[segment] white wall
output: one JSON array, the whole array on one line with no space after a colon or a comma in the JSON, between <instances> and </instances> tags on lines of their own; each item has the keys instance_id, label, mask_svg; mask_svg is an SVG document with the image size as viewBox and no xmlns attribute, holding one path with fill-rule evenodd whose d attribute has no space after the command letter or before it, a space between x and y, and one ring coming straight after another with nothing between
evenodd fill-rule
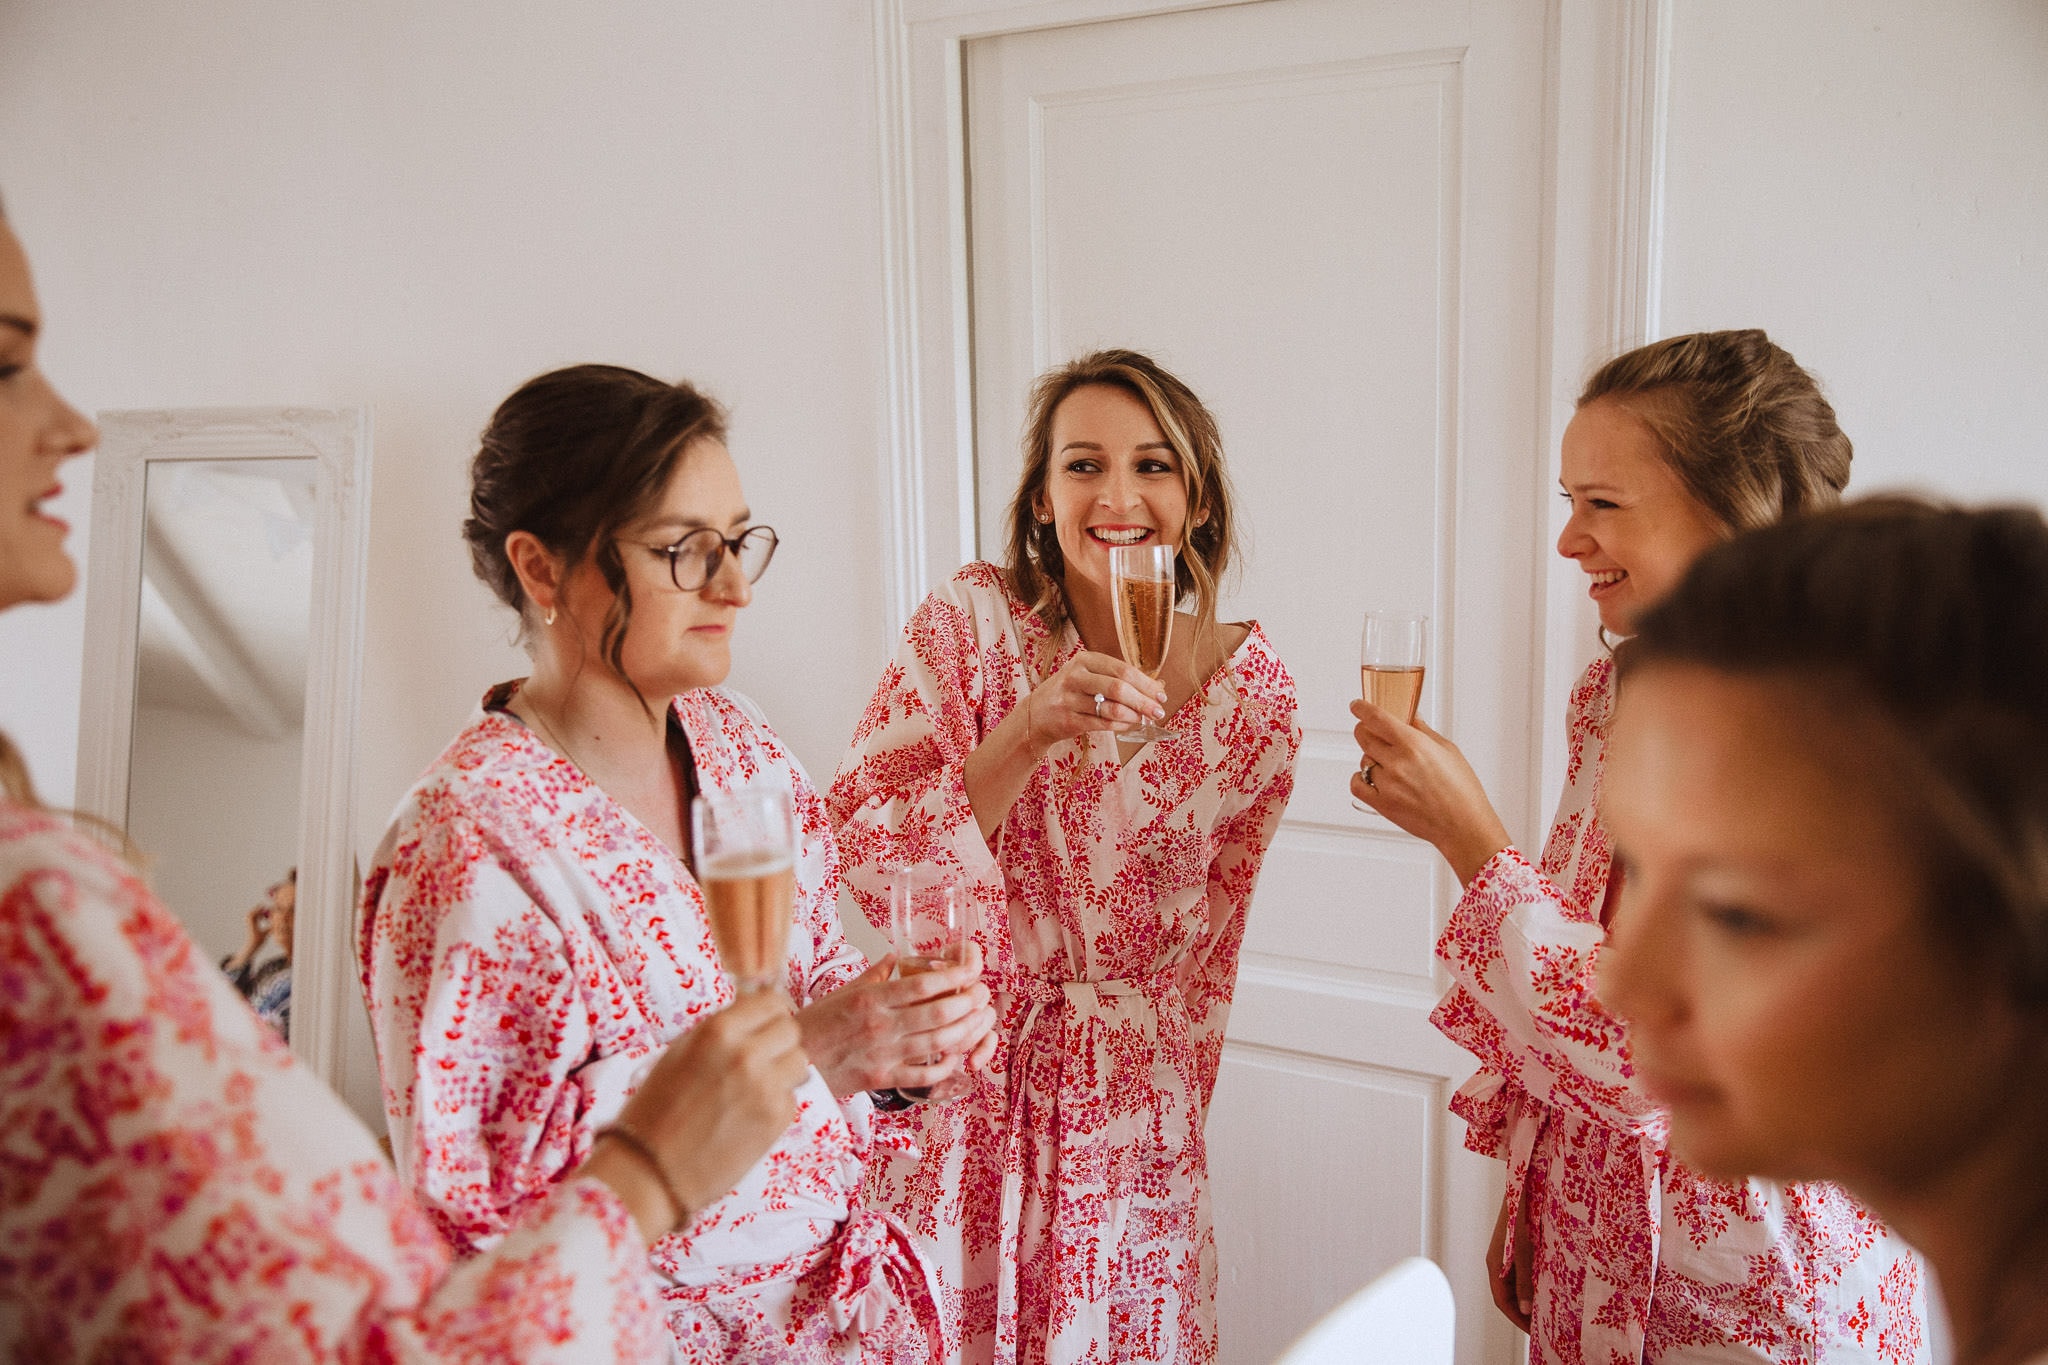
<instances>
[{"instance_id":1,"label":"white wall","mask_svg":"<svg viewBox=\"0 0 2048 1365\"><path fill-rule=\"evenodd\" d=\"M1851 492L1908 485L1961 497L2048 500L2048 4L2031 0L1675 0L1663 286L1665 332L1758 324L1821 377L1856 448Z\"/></svg>"},{"instance_id":2,"label":"white wall","mask_svg":"<svg viewBox=\"0 0 2048 1365\"><path fill-rule=\"evenodd\" d=\"M261 740L215 714L180 708L139 706L134 731L128 818L129 837L149 855L148 878L153 889L180 918L213 961L239 948L248 937L248 912L297 861L302 735L296 727L279 739Z\"/></svg>"},{"instance_id":3,"label":"white wall","mask_svg":"<svg viewBox=\"0 0 2048 1365\"><path fill-rule=\"evenodd\" d=\"M535 0L280 6L261 0L197 0L173 6L15 0L0 8L0 193L35 268L48 324L45 367L81 409L257 404L371 405L376 422L357 844L370 849L397 798L460 726L488 684L526 671L508 642L510 618L472 578L459 534L473 440L497 402L527 376L564 363L605 360L704 383L732 407L732 443L754 509L782 533L782 549L741 625L734 682L756 696L815 775L828 777L886 656L877 536L881 302L871 23L867 0L816 0L767 6L639 0L575 7ZM50 800L70 800L76 739L82 599L0 621L0 723L21 741ZM347 1089L360 1108L376 1105L359 1050ZM81 462L65 501L78 528L89 518Z\"/></svg>"}]
</instances>

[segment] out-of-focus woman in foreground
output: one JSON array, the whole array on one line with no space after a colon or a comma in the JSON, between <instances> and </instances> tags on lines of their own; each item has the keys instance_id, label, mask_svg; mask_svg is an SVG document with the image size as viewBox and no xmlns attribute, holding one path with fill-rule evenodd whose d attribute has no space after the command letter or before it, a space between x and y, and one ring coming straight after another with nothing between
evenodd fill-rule
<instances>
[{"instance_id":1,"label":"out-of-focus woman in foreground","mask_svg":"<svg viewBox=\"0 0 2048 1365\"><path fill-rule=\"evenodd\" d=\"M1961 1365L2048 1362L2048 817L2048 526L2031 507L1969 511L1885 498L1757 533L1703 556L1621 653L1622 697L1608 766L1608 820L1629 886L1598 974L1601 999L1626 1018L1639 1076L1669 1111L1672 1146L1687 1160L1716 1175L1836 1180L1856 1193L1927 1256L1943 1293ZM1901 1358L1914 1342L1878 1344Z\"/></svg>"},{"instance_id":2,"label":"out-of-focus woman in foreground","mask_svg":"<svg viewBox=\"0 0 2048 1365\"><path fill-rule=\"evenodd\" d=\"M670 1048L623 1117L635 1138L599 1144L578 1174L486 1256L461 1264L403 1192L369 1132L262 1023L128 866L39 806L19 766L0 754L7 790L0 798L0 1358L11 1360L304 1360L565 1361L662 1359L667 1339L644 1288L646 1246L729 1187L788 1124L805 1064L794 1024L771 999L742 1002ZM22 248L0 219L0 609L64 598L76 583L62 522L41 510L59 492L58 467L95 444L94 426L61 399L34 363L40 317Z\"/></svg>"}]
</instances>

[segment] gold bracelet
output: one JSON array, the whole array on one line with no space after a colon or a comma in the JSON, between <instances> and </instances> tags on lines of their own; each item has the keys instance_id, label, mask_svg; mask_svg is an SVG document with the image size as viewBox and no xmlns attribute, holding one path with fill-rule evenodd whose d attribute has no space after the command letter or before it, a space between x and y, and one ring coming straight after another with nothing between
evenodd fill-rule
<instances>
[{"instance_id":1,"label":"gold bracelet","mask_svg":"<svg viewBox=\"0 0 2048 1365\"><path fill-rule=\"evenodd\" d=\"M661 1163L649 1145L642 1138L623 1122L616 1122L598 1130L593 1138L593 1145L607 1138L613 1138L638 1157L651 1172L675 1212L675 1220L670 1232L681 1230L690 1220L689 1206L680 1198Z\"/></svg>"}]
</instances>

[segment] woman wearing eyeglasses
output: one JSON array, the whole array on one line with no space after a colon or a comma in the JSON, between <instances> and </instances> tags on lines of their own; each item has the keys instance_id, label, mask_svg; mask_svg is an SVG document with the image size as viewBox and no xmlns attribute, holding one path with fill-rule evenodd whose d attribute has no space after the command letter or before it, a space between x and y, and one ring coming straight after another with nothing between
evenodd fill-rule
<instances>
[{"instance_id":1,"label":"woman wearing eyeglasses","mask_svg":"<svg viewBox=\"0 0 2048 1365\"><path fill-rule=\"evenodd\" d=\"M458 1247L486 1248L582 1159L663 1045L735 996L714 949L685 831L694 795L759 782L787 788L800 824L795 928L784 979L814 1071L799 1091L796 1123L739 1185L650 1250L666 1315L684 1361L923 1360L937 1322L930 1275L898 1222L858 1201L869 1148L869 1089L929 1085L994 1043L978 962L894 982L842 938L836 909L840 867L823 804L801 768L750 701L724 688L736 620L777 546L773 530L753 524L716 403L693 388L613 367L579 366L534 378L497 409L475 459L467 538L477 574L519 615L532 675L500 685L399 806L367 881L359 948L399 1173Z\"/></svg>"}]
</instances>

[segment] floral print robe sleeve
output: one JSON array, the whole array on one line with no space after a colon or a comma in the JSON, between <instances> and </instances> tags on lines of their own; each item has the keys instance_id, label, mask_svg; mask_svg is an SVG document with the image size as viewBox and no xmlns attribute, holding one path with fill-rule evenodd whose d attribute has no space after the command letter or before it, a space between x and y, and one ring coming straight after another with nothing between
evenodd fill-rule
<instances>
[{"instance_id":1,"label":"floral print robe sleeve","mask_svg":"<svg viewBox=\"0 0 2048 1365\"><path fill-rule=\"evenodd\" d=\"M595 1131L616 1114L664 1045L734 997L710 936L701 892L683 859L502 708L510 687L501 688L399 807L367 881L359 946L398 1168L429 1214L459 1248L488 1248L588 1153ZM898 1223L861 1207L858 1196L870 1141L867 1098L835 1099L815 1070L799 1092L799 1114L790 1131L734 1191L652 1249L664 1307L684 1360L824 1361L921 1358L937 1322L927 1273ZM819 794L749 702L721 688L675 699L704 790L762 781L789 786L800 822L796 914L785 986L798 1005L839 987L866 969L837 920L838 856Z\"/></svg>"},{"instance_id":2,"label":"floral print robe sleeve","mask_svg":"<svg viewBox=\"0 0 2048 1365\"><path fill-rule=\"evenodd\" d=\"M1605 738L1613 701L1612 660L1593 663L1571 695L1567 785L1540 864L1511 848L1494 856L1469 883L1436 947L1455 983L1432 1016L1439 1029L1478 1058L1479 1070L1450 1103L1467 1124L1467 1146L1506 1161L1509 1216L1526 1215L1535 1245L1536 1283L1531 1359L1543 1365L1606 1365L1692 1358L1798 1365L1915 1365L1929 1358L1922 1328L1925 1296L1917 1260L1902 1243L1835 1185L1714 1182L1690 1170L1665 1148L1663 1119L1634 1081L1623 1028L1592 993L1612 860L1598 808Z\"/></svg>"},{"instance_id":3,"label":"floral print robe sleeve","mask_svg":"<svg viewBox=\"0 0 2048 1365\"><path fill-rule=\"evenodd\" d=\"M54 1362L81 1360L448 1362L662 1360L667 1340L646 1290L644 1249L623 1206L597 1181L559 1185L484 1256L461 1262L407 1197L365 1127L292 1056L213 968L178 923L124 867L47 816L0 803L0 1176L0 1359Z\"/></svg>"},{"instance_id":4,"label":"floral print robe sleeve","mask_svg":"<svg viewBox=\"0 0 2048 1365\"><path fill-rule=\"evenodd\" d=\"M950 1349L964 1362L1211 1361L1215 1354L1215 1260L1202 1126L1214 1086L1246 918L1261 860L1288 800L1299 739L1292 682L1258 627L1170 722L1173 733L1124 763L1106 733L1053 746L991 842L983 839L966 795L965 759L1043 677L1080 649L1071 636L1037 668L1047 634L987 563L970 565L919 607L896 659L886 668L829 796L855 897L872 922L886 926L888 871L912 863L955 870L980 906L986 974L999 1010L997 1065L968 1100L911 1111L890 1123L892 1145L871 1171L871 1189L918 1234L943 1283Z\"/></svg>"}]
</instances>

